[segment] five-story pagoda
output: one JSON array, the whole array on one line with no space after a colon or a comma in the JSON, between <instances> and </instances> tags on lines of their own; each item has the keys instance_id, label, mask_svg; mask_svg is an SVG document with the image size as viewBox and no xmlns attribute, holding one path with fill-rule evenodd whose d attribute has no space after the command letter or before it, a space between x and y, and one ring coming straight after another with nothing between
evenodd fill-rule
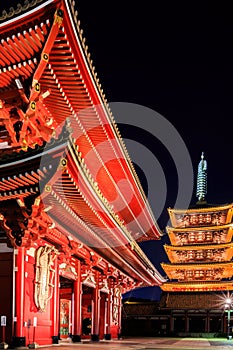
<instances>
[{"instance_id":1,"label":"five-story pagoda","mask_svg":"<svg viewBox=\"0 0 233 350\"><path fill-rule=\"evenodd\" d=\"M179 326L179 331L190 332L202 331L203 332L210 332L211 328L210 323L211 319L209 313L216 309L216 312L222 311L224 296L224 291L229 291L233 290L233 283L232 279L233 271L232 257L233 253L233 248L232 235L233 231L232 218L233 204L219 205L211 205L206 202L207 186L207 163L202 152L201 160L198 167L197 185L197 189L196 193L198 200L196 204L188 209L181 210L168 208L171 223L172 227L167 227L167 232L170 239L171 245L165 245L164 247L170 262L161 264L169 279L161 288L164 292L161 299L161 307L167 309L171 309L171 315L170 330L174 332L174 321L181 315L182 325ZM223 319L218 319L219 327L213 331L224 331L224 324ZM197 312L201 317L200 319L192 320L193 316L197 316Z\"/></svg>"}]
</instances>

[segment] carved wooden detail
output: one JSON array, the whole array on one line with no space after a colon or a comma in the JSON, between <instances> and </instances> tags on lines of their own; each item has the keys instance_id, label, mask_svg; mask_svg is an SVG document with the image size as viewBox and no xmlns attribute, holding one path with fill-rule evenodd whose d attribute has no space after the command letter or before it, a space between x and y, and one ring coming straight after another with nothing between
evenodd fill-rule
<instances>
[{"instance_id":1,"label":"carved wooden detail","mask_svg":"<svg viewBox=\"0 0 233 350\"><path fill-rule=\"evenodd\" d=\"M212 213L203 213L183 214L175 214L177 225L176 227L191 227L200 226L223 225L226 223L226 219L228 210L221 210L223 211L219 211Z\"/></svg>"},{"instance_id":2,"label":"carved wooden detail","mask_svg":"<svg viewBox=\"0 0 233 350\"><path fill-rule=\"evenodd\" d=\"M177 280L180 281L189 281L198 280L198 281L202 280L211 281L217 281L221 280L224 270L223 268L218 268L214 267L205 270L200 267L200 269L191 270L186 270L178 269L174 270L173 278L179 279Z\"/></svg>"},{"instance_id":3,"label":"carved wooden detail","mask_svg":"<svg viewBox=\"0 0 233 350\"><path fill-rule=\"evenodd\" d=\"M179 232L175 233L175 234L177 238L177 243L184 245L193 244L203 244L208 243L206 244L215 243L224 243L226 240L227 233L227 229L221 229L223 230L219 230L213 231L212 230L206 231L200 231L202 230L195 232L196 231Z\"/></svg>"},{"instance_id":4,"label":"carved wooden detail","mask_svg":"<svg viewBox=\"0 0 233 350\"><path fill-rule=\"evenodd\" d=\"M36 264L35 281L34 298L35 304L40 311L44 312L46 309L48 301L52 298L54 285L53 283L55 270L53 268L53 263L56 258L58 251L52 246L45 245L38 248L36 252Z\"/></svg>"},{"instance_id":5,"label":"carved wooden detail","mask_svg":"<svg viewBox=\"0 0 233 350\"><path fill-rule=\"evenodd\" d=\"M30 236L27 230L28 223L28 219L31 211L30 206L26 206L23 200L19 199L17 201L13 200L4 203L4 207L3 205L0 209L0 213L1 217L0 224L2 228L5 232L7 236L12 247L22 246L26 246L30 245Z\"/></svg>"},{"instance_id":6,"label":"carved wooden detail","mask_svg":"<svg viewBox=\"0 0 233 350\"><path fill-rule=\"evenodd\" d=\"M75 262L70 261L68 262L64 262L59 265L59 275L72 280L76 280L78 277L78 275L75 268Z\"/></svg>"},{"instance_id":7,"label":"carved wooden detail","mask_svg":"<svg viewBox=\"0 0 233 350\"><path fill-rule=\"evenodd\" d=\"M113 297L112 314L112 319L115 324L118 324L119 320L119 309L121 305L121 290L120 286L116 286L113 291Z\"/></svg>"},{"instance_id":8,"label":"carved wooden detail","mask_svg":"<svg viewBox=\"0 0 233 350\"><path fill-rule=\"evenodd\" d=\"M172 251L171 253L174 261L182 262L200 262L209 261L207 262L216 261L223 261L227 260L224 257L226 252L226 248L217 248L216 246L216 249L207 249L191 250L193 249L183 251L181 250Z\"/></svg>"}]
</instances>

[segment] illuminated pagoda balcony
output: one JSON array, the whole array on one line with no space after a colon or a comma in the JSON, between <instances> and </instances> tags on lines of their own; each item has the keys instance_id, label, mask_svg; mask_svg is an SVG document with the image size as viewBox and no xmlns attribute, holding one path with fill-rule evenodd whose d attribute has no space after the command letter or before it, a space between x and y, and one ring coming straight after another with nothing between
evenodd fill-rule
<instances>
[{"instance_id":1,"label":"illuminated pagoda balcony","mask_svg":"<svg viewBox=\"0 0 233 350\"><path fill-rule=\"evenodd\" d=\"M183 281L183 282L192 281L222 281L220 279L231 278L233 274L232 262L224 262L222 263L216 263L210 264L205 263L201 264L168 264L162 263L162 266L170 280Z\"/></svg>"},{"instance_id":2,"label":"illuminated pagoda balcony","mask_svg":"<svg viewBox=\"0 0 233 350\"><path fill-rule=\"evenodd\" d=\"M200 262L212 262L231 261L233 254L233 246L232 242L227 244L216 244L205 246L196 245L188 246L173 246L165 245L164 247L169 259L173 263L177 263L177 262L181 263Z\"/></svg>"},{"instance_id":3,"label":"illuminated pagoda balcony","mask_svg":"<svg viewBox=\"0 0 233 350\"><path fill-rule=\"evenodd\" d=\"M170 281L165 283L164 283L162 287L163 292L173 292L169 295L172 295L174 291L175 292L205 292L203 291L210 292L219 292L232 291L233 289L233 282L231 281L221 281L221 283L218 281L197 281L193 282L189 281L187 282L182 282Z\"/></svg>"},{"instance_id":4,"label":"illuminated pagoda balcony","mask_svg":"<svg viewBox=\"0 0 233 350\"><path fill-rule=\"evenodd\" d=\"M199 227L206 226L204 227L224 225L231 223L233 210L233 205L229 203L229 205L214 207L197 208L185 210L168 209L173 228L174 227L177 228L195 227Z\"/></svg>"},{"instance_id":5,"label":"illuminated pagoda balcony","mask_svg":"<svg viewBox=\"0 0 233 350\"><path fill-rule=\"evenodd\" d=\"M214 244L214 243L218 244L227 243L231 242L232 238L233 230L233 224L227 224L227 225L208 227L202 227L188 228L190 229L184 228L179 228L167 227L167 231L172 245L178 245L176 246L195 244Z\"/></svg>"}]
</instances>

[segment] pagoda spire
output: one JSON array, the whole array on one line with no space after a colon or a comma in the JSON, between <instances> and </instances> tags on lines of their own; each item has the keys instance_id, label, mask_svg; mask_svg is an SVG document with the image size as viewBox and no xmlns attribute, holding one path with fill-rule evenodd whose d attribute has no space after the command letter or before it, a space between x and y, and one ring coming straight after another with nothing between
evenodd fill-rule
<instances>
[{"instance_id":1,"label":"pagoda spire","mask_svg":"<svg viewBox=\"0 0 233 350\"><path fill-rule=\"evenodd\" d=\"M207 193L207 162L204 158L204 152L202 152L201 159L198 166L197 185L196 196L198 199L198 201L204 201Z\"/></svg>"}]
</instances>

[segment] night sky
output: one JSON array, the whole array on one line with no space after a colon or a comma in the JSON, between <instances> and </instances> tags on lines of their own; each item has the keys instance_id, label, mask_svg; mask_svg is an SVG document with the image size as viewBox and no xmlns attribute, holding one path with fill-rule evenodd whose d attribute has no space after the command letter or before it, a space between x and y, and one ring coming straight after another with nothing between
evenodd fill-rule
<instances>
[{"instance_id":1,"label":"night sky","mask_svg":"<svg viewBox=\"0 0 233 350\"><path fill-rule=\"evenodd\" d=\"M217 204L231 203L233 199L232 176L232 118L233 54L232 50L233 32L232 12L229 3L206 1L151 1L147 0L140 2L130 1L101 1L89 2L80 0L76 3L82 27L102 86L109 102L129 102L147 107L159 113L172 123L185 143L191 158L194 170L194 194L191 202L195 204L195 189L198 163L203 150L208 163L208 185L207 202ZM177 176L171 155L158 140L142 130L121 125L120 130L123 138L136 140L141 143L153 153L164 171L167 183L167 196L162 215L157 220L163 232L167 222L167 207L173 207L177 194ZM160 241L148 242L140 245L162 275L165 275L159 264L167 259L162 246L170 241L166 235ZM127 297L132 296L153 299L157 299L160 290L157 286L126 293ZM136 166L146 192L147 192L146 173L142 177L141 169ZM153 188L155 198L157 188Z\"/></svg>"},{"instance_id":2,"label":"night sky","mask_svg":"<svg viewBox=\"0 0 233 350\"><path fill-rule=\"evenodd\" d=\"M233 40L233 22L230 2L145 0L140 2L130 0L124 1L94 1L80 0L76 2L79 17L93 61L108 102L124 102L142 105L159 113L171 123L185 143L194 167L194 182L196 177L198 163L203 150L208 164L208 190L207 199L208 203L223 204L233 202L232 173L232 114L233 58L232 46ZM123 138L139 142L152 152L163 170L166 178L167 192L163 213L157 219L162 231L167 224L167 207L174 207L178 190L176 169L171 154L161 142L145 130L120 123L119 127ZM158 270L164 275L159 263L166 260L162 245L169 239L165 236L161 241L148 242L141 245ZM149 288L137 293L127 293L127 295L156 299L160 288ZM147 174L136 164L134 164L146 193L148 193ZM158 188L153 188L155 199ZM10 1L5 2L9 8ZM195 202L194 195L191 202Z\"/></svg>"},{"instance_id":3,"label":"night sky","mask_svg":"<svg viewBox=\"0 0 233 350\"><path fill-rule=\"evenodd\" d=\"M186 144L196 172L202 150L208 162L208 200L212 203L222 203L231 202L233 197L233 190L231 185L232 119L233 54L232 50L233 30L233 22L229 5L218 2L214 5L211 1L152 1L147 0L137 3L133 1L93 1L79 0L77 4L82 27L102 86L109 102L116 102L121 101L139 104L150 108L158 112L173 124ZM123 137L132 137L133 132L128 135L124 128L120 130ZM146 137L142 137L140 141L148 147ZM155 154L157 149L152 144L151 148Z\"/></svg>"}]
</instances>

